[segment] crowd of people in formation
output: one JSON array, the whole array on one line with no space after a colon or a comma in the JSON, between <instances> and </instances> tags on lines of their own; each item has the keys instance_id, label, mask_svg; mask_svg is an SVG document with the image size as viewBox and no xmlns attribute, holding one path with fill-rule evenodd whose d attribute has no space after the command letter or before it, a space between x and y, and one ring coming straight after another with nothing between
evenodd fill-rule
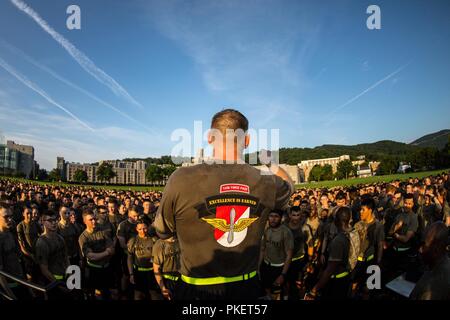
<instances>
[{"instance_id":1,"label":"crowd of people in formation","mask_svg":"<svg viewBox=\"0 0 450 320\"><path fill-rule=\"evenodd\" d=\"M261 242L258 275L261 287L261 298L289 300L366 299L395 299L401 297L386 288L386 284L401 275L416 285L410 295L410 299L450 299L449 233L450 221L450 181L448 172L422 179L412 178L408 180L328 189L299 189L291 196L289 209L270 211ZM176 287L180 280L180 249L176 235L165 239L159 238L153 224L162 196L161 192L118 191L78 187L41 185L2 179L0 183L0 270L13 277L0 277L0 289L19 299L98 299L102 300L145 299L157 300L176 299ZM70 290L66 283L68 265L78 265L81 271L81 289ZM13 279L19 279L48 288L46 295ZM378 284L376 279L367 279L378 270L381 276Z\"/></svg>"}]
</instances>

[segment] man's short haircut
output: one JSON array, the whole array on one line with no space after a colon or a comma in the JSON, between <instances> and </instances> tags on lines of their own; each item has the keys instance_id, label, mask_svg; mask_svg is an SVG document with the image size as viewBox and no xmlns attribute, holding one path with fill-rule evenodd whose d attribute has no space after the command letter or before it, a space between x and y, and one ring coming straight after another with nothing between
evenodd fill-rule
<instances>
[{"instance_id":1,"label":"man's short haircut","mask_svg":"<svg viewBox=\"0 0 450 320\"><path fill-rule=\"evenodd\" d=\"M390 184L388 186L387 184L386 191L387 193L394 192L396 191L396 187Z\"/></svg>"},{"instance_id":2,"label":"man's short haircut","mask_svg":"<svg viewBox=\"0 0 450 320\"><path fill-rule=\"evenodd\" d=\"M339 207L337 211L336 210L336 215L335 222L337 226L348 225L350 221L350 219L352 215L351 209L348 207Z\"/></svg>"},{"instance_id":3,"label":"man's short haircut","mask_svg":"<svg viewBox=\"0 0 450 320\"><path fill-rule=\"evenodd\" d=\"M223 134L225 134L227 129L236 130L241 129L245 132L247 132L249 123L247 118L243 114L236 110L232 109L225 109L215 114L212 119L211 124L211 129L215 129L219 130Z\"/></svg>"},{"instance_id":4,"label":"man's short haircut","mask_svg":"<svg viewBox=\"0 0 450 320\"><path fill-rule=\"evenodd\" d=\"M414 199L414 195L411 193L409 193L404 196L404 200L410 199Z\"/></svg>"},{"instance_id":5,"label":"man's short haircut","mask_svg":"<svg viewBox=\"0 0 450 320\"><path fill-rule=\"evenodd\" d=\"M292 206L290 210L291 214L293 212L300 212L301 210L302 209L298 206Z\"/></svg>"},{"instance_id":6,"label":"man's short haircut","mask_svg":"<svg viewBox=\"0 0 450 320\"><path fill-rule=\"evenodd\" d=\"M365 206L373 211L375 211L375 206L376 208L375 202L373 198L369 196L363 196L361 199L361 206Z\"/></svg>"},{"instance_id":7,"label":"man's short haircut","mask_svg":"<svg viewBox=\"0 0 450 320\"><path fill-rule=\"evenodd\" d=\"M117 205L118 203L116 198L114 197L110 197L108 203L111 203Z\"/></svg>"},{"instance_id":8,"label":"man's short haircut","mask_svg":"<svg viewBox=\"0 0 450 320\"><path fill-rule=\"evenodd\" d=\"M0 203L0 210L8 210L10 207L7 203L1 202Z\"/></svg>"},{"instance_id":9,"label":"man's short haircut","mask_svg":"<svg viewBox=\"0 0 450 320\"><path fill-rule=\"evenodd\" d=\"M136 226L140 224L143 224L147 226L148 228L148 223L145 219L139 218L136 224Z\"/></svg>"},{"instance_id":10,"label":"man's short haircut","mask_svg":"<svg viewBox=\"0 0 450 320\"><path fill-rule=\"evenodd\" d=\"M55 211L51 210L44 210L42 214L41 213L41 218L42 220L45 216L52 217L57 217L58 215Z\"/></svg>"},{"instance_id":11,"label":"man's short haircut","mask_svg":"<svg viewBox=\"0 0 450 320\"><path fill-rule=\"evenodd\" d=\"M281 217L284 215L285 211L278 209L274 209L276 210L273 210L269 213L271 214L273 213L277 214Z\"/></svg>"},{"instance_id":12,"label":"man's short haircut","mask_svg":"<svg viewBox=\"0 0 450 320\"><path fill-rule=\"evenodd\" d=\"M337 194L335 199L338 200L345 200L346 198L346 196L344 192L343 191L339 191Z\"/></svg>"},{"instance_id":13,"label":"man's short haircut","mask_svg":"<svg viewBox=\"0 0 450 320\"><path fill-rule=\"evenodd\" d=\"M94 212L91 209L87 208L83 210L82 215L83 220L84 220L86 216L90 215L94 216Z\"/></svg>"}]
</instances>

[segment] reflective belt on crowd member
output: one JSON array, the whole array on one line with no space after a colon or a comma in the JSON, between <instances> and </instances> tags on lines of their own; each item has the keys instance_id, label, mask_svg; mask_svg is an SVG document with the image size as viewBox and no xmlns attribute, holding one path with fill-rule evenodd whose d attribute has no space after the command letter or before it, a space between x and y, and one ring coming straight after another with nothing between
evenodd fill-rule
<instances>
[{"instance_id":1,"label":"reflective belt on crowd member","mask_svg":"<svg viewBox=\"0 0 450 320\"><path fill-rule=\"evenodd\" d=\"M358 259L358 261L364 262L362 261L367 261L367 262L372 260L374 258L374 254L371 255L369 255L365 260L364 257L359 256Z\"/></svg>"},{"instance_id":2,"label":"reflective belt on crowd member","mask_svg":"<svg viewBox=\"0 0 450 320\"><path fill-rule=\"evenodd\" d=\"M211 285L229 283L241 281L250 279L256 276L258 272L254 271L253 272L242 275L231 277L222 277L200 278L196 278L190 277L183 275L181 275L181 279L185 282L189 284L198 285Z\"/></svg>"},{"instance_id":3,"label":"reflective belt on crowd member","mask_svg":"<svg viewBox=\"0 0 450 320\"><path fill-rule=\"evenodd\" d=\"M173 281L177 281L179 278L179 276L176 276L168 274L163 274L163 276L162 274L163 278L168 279Z\"/></svg>"},{"instance_id":4,"label":"reflective belt on crowd member","mask_svg":"<svg viewBox=\"0 0 450 320\"><path fill-rule=\"evenodd\" d=\"M277 264L268 262L269 261L264 260L264 262L270 266L279 267L284 266L284 263Z\"/></svg>"},{"instance_id":5,"label":"reflective belt on crowd member","mask_svg":"<svg viewBox=\"0 0 450 320\"><path fill-rule=\"evenodd\" d=\"M64 278L64 276L63 275L53 274L54 278L57 280L63 280Z\"/></svg>"},{"instance_id":6,"label":"reflective belt on crowd member","mask_svg":"<svg viewBox=\"0 0 450 320\"><path fill-rule=\"evenodd\" d=\"M395 251L399 252L403 252L408 250L411 248L409 247L405 248L401 248L395 247L395 249L394 247Z\"/></svg>"},{"instance_id":7,"label":"reflective belt on crowd member","mask_svg":"<svg viewBox=\"0 0 450 320\"><path fill-rule=\"evenodd\" d=\"M139 271L152 271L153 269L153 267L141 267L134 265L135 268Z\"/></svg>"},{"instance_id":8,"label":"reflective belt on crowd member","mask_svg":"<svg viewBox=\"0 0 450 320\"><path fill-rule=\"evenodd\" d=\"M292 258L292 261L300 260L300 259L304 258L305 254L302 255L298 257Z\"/></svg>"},{"instance_id":9,"label":"reflective belt on crowd member","mask_svg":"<svg viewBox=\"0 0 450 320\"><path fill-rule=\"evenodd\" d=\"M342 278L348 275L349 273L350 272L347 271L343 272L339 274L335 275L332 275L331 278L335 278L337 279Z\"/></svg>"},{"instance_id":10,"label":"reflective belt on crowd member","mask_svg":"<svg viewBox=\"0 0 450 320\"><path fill-rule=\"evenodd\" d=\"M105 268L109 266L109 263L106 264L102 266L102 265L95 264L91 262L87 261L87 265L91 267L101 269Z\"/></svg>"}]
</instances>

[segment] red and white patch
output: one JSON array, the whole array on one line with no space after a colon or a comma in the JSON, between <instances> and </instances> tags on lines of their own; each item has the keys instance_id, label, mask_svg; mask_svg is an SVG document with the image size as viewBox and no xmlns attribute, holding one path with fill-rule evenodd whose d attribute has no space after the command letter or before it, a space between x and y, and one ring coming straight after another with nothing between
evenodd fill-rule
<instances>
[{"instance_id":1,"label":"red and white patch","mask_svg":"<svg viewBox=\"0 0 450 320\"><path fill-rule=\"evenodd\" d=\"M237 224L241 218L249 218L250 212L250 207L246 206L230 205L232 206L227 205L223 206L218 206L216 209L216 218L221 218L226 220L229 225L231 222L230 217L230 213L233 208L235 212L234 224ZM218 243L226 247L232 247L236 246L242 242L245 238L247 234L247 228L242 231L238 232L233 232L233 241L229 243L229 232L224 232L217 229L214 230L214 236ZM243 193L250 193L249 186L241 184L231 183L229 184L224 184L220 186L220 193L232 192Z\"/></svg>"},{"instance_id":2,"label":"red and white patch","mask_svg":"<svg viewBox=\"0 0 450 320\"><path fill-rule=\"evenodd\" d=\"M220 186L220 193L231 192L238 192L245 193L249 194L250 192L249 188L247 185L239 184L224 184Z\"/></svg>"}]
</instances>

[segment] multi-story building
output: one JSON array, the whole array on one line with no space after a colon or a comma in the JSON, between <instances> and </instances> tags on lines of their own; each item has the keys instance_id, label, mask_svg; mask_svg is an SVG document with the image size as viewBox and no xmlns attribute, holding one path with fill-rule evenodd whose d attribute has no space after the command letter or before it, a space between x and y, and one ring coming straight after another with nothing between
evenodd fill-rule
<instances>
[{"instance_id":1,"label":"multi-story building","mask_svg":"<svg viewBox=\"0 0 450 320\"><path fill-rule=\"evenodd\" d=\"M28 178L33 178L36 173L36 163L34 159L34 149L32 146L16 144L14 141L9 141L5 144L0 145L0 172L4 174L14 174L21 173Z\"/></svg>"},{"instance_id":2,"label":"multi-story building","mask_svg":"<svg viewBox=\"0 0 450 320\"><path fill-rule=\"evenodd\" d=\"M311 171L313 167L317 165L322 166L327 165L331 165L333 173L336 173L338 163L345 160L350 160L350 156L348 155L343 155L341 156L332 158L314 159L301 161L298 165L301 171L302 181L308 181L310 171Z\"/></svg>"},{"instance_id":3,"label":"multi-story building","mask_svg":"<svg viewBox=\"0 0 450 320\"><path fill-rule=\"evenodd\" d=\"M63 181L67 179L66 174L66 168L65 170L66 163L64 159L64 157L57 157L57 169L59 172Z\"/></svg>"},{"instance_id":4,"label":"multi-story building","mask_svg":"<svg viewBox=\"0 0 450 320\"><path fill-rule=\"evenodd\" d=\"M146 178L147 163L141 160L136 162L115 160L108 160L100 161L98 165L94 164L66 163L62 157L57 157L57 168L63 167L64 174L69 182L73 182L75 173L78 169L86 172L88 177L88 182L101 182L97 176L98 167L103 163L111 164L113 170L116 174L116 177L112 178L108 183L115 184L123 184L142 185L149 184Z\"/></svg>"}]
</instances>

